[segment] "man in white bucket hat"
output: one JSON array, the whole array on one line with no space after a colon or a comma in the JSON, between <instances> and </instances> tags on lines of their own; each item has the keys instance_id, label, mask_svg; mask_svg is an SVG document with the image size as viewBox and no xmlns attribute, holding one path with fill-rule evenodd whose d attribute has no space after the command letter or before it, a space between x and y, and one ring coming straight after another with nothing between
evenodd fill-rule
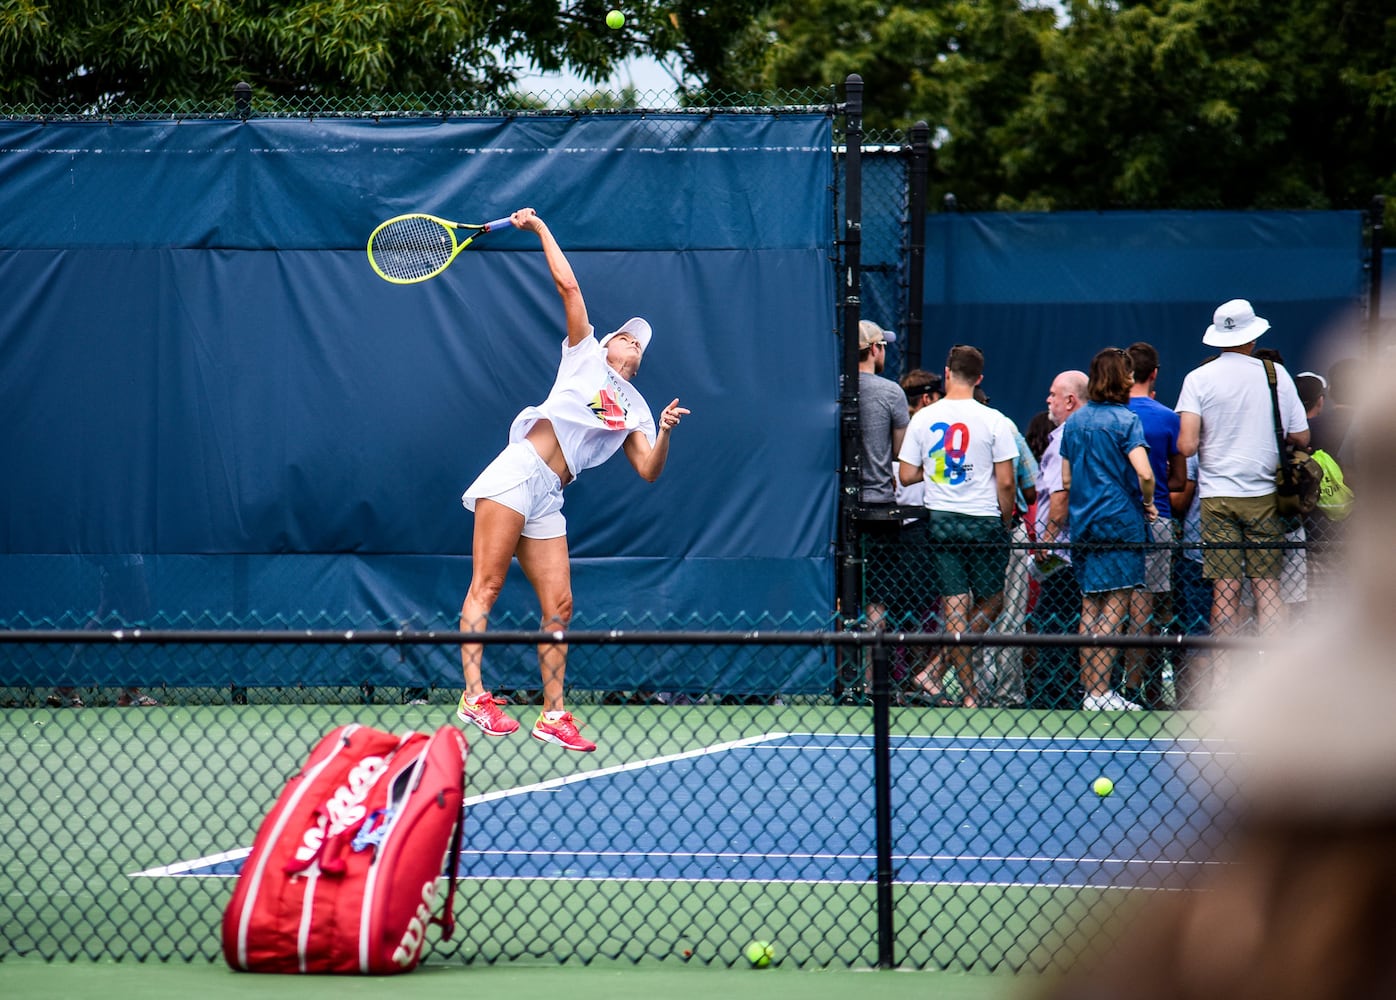
<instances>
[{"instance_id":1,"label":"man in white bucket hat","mask_svg":"<svg viewBox=\"0 0 1396 1000\"><path fill-rule=\"evenodd\" d=\"M1269 632L1283 623L1285 608L1279 588L1284 551L1276 546L1284 540L1285 526L1277 511L1275 474L1280 463L1268 377L1262 361L1252 356L1258 338L1271 328L1269 322L1256 314L1249 301L1235 298L1218 306L1202 343L1220 350L1219 356L1187 374L1176 407L1180 420L1178 448L1186 456L1198 455L1203 541L1222 547L1204 550L1204 576L1213 582L1212 633L1230 635L1240 629L1242 578L1251 579L1260 632ZM1287 441L1301 447L1307 444L1309 433L1304 408L1292 378L1282 365L1275 365L1281 425ZM1198 670L1193 677L1205 687L1207 680Z\"/></svg>"}]
</instances>

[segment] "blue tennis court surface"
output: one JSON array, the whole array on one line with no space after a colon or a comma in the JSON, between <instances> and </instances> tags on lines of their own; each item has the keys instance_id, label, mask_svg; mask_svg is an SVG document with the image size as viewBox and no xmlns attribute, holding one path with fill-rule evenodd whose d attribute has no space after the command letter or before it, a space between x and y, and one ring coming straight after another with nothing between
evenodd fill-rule
<instances>
[{"instance_id":1,"label":"blue tennis court surface","mask_svg":"<svg viewBox=\"0 0 1396 1000\"><path fill-rule=\"evenodd\" d=\"M872 739L862 735L775 733L469 797L461 877L612 880L868 882L875 874ZM1212 860L1212 847L1206 843L1229 750L1201 740L902 736L892 738L893 865L900 883L1155 887ZM240 869L246 848L149 870L138 875L234 876ZM1102 799L1090 787L1101 774L1114 780L1116 792Z\"/></svg>"}]
</instances>

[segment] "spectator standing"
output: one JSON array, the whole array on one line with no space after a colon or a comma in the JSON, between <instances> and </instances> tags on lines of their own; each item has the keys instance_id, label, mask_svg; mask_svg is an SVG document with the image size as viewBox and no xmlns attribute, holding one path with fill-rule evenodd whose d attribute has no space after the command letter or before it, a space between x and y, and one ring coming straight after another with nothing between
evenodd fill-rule
<instances>
[{"instance_id":1,"label":"spectator standing","mask_svg":"<svg viewBox=\"0 0 1396 1000\"><path fill-rule=\"evenodd\" d=\"M1090 369L1087 404L1064 429L1061 446L1063 483L1069 495L1069 515L1076 551L1077 579L1083 593L1080 633L1098 636L1117 634L1129 614L1131 592L1144 584L1147 522L1157 518L1154 476L1140 419L1128 406L1134 376L1128 351L1107 347L1093 358ZM1112 648L1095 645L1080 648L1080 663L1084 710L1137 711L1141 707L1111 689ZM1133 548L1111 547L1133 543Z\"/></svg>"},{"instance_id":2,"label":"spectator standing","mask_svg":"<svg viewBox=\"0 0 1396 1000\"><path fill-rule=\"evenodd\" d=\"M1349 456L1351 450L1348 445L1354 411L1354 401L1364 365L1358 358L1345 358L1335 362L1328 368L1326 379L1324 418L1321 429L1324 436L1312 446L1321 447L1341 463ZM1351 484L1352 476L1350 470L1344 468L1345 477Z\"/></svg>"},{"instance_id":3,"label":"spectator standing","mask_svg":"<svg viewBox=\"0 0 1396 1000\"><path fill-rule=\"evenodd\" d=\"M1130 594L1129 633L1139 635L1157 634L1157 612L1165 611L1170 600L1172 549L1174 538L1170 492L1184 489L1186 481L1186 460L1177 447L1180 420L1177 413L1155 399L1155 389L1159 371L1159 354L1153 346L1145 342L1136 342L1127 348L1133 368L1133 380L1128 406L1140 419L1155 481L1155 504L1159 516L1149 524L1151 548L1145 552L1145 585ZM1137 694L1135 700L1147 707L1157 707L1161 701L1158 678L1145 672L1146 663L1157 658L1149 649L1131 648L1124 652L1126 690Z\"/></svg>"},{"instance_id":4,"label":"spectator standing","mask_svg":"<svg viewBox=\"0 0 1396 1000\"><path fill-rule=\"evenodd\" d=\"M1196 455L1186 458L1186 481L1182 490L1171 494L1170 501L1175 512L1182 512L1180 529L1175 521L1182 547L1178 558L1173 561L1174 626L1186 635L1205 635L1209 633L1212 602L1212 586L1203 575L1203 560L1201 548L1201 503L1197 492L1198 460ZM1174 706L1178 708L1198 707L1190 679L1192 663L1203 654L1193 650L1183 650L1174 660Z\"/></svg>"},{"instance_id":5,"label":"spectator standing","mask_svg":"<svg viewBox=\"0 0 1396 1000\"><path fill-rule=\"evenodd\" d=\"M940 587L944 628L951 632L985 632L1000 610L1008 553L1006 545L1014 509L1014 460L1018 452L1011 424L1004 415L974 399L974 390L983 378L984 356L976 347L958 344L949 351L944 376L945 397L919 411L910 423L899 457L901 481L908 485L924 480L934 572ZM969 648L957 645L949 650L949 661L954 665L964 707L979 706ZM942 694L938 680L925 690L933 696Z\"/></svg>"},{"instance_id":6,"label":"spectator standing","mask_svg":"<svg viewBox=\"0 0 1396 1000\"><path fill-rule=\"evenodd\" d=\"M1037 460L1024 437L1010 419L1018 454L1014 461L1015 505L1003 591L1002 607L990 630L996 634L1021 633L1025 628L1031 594L1029 574L1032 560L1027 520L1029 509L1036 499ZM1024 649L1020 646L982 647L976 651L975 659L980 668L977 687L994 706L1019 708L1025 706ZM976 398L987 406L991 400L981 389L976 388Z\"/></svg>"},{"instance_id":7,"label":"spectator standing","mask_svg":"<svg viewBox=\"0 0 1396 1000\"><path fill-rule=\"evenodd\" d=\"M1306 549L1308 577L1317 592L1329 591L1336 580L1334 558L1341 558L1338 552L1343 536L1341 519L1335 520L1323 510L1323 497L1337 486L1329 482L1326 469L1324 488L1319 509L1304 516L1304 529L1308 544ZM1295 376L1295 382L1310 428L1309 451L1314 454L1323 451L1338 468L1345 485L1348 476L1335 456L1343 444L1327 405L1327 379L1311 371Z\"/></svg>"},{"instance_id":8,"label":"spectator standing","mask_svg":"<svg viewBox=\"0 0 1396 1000\"><path fill-rule=\"evenodd\" d=\"M1231 636L1240 630L1241 580L1250 579L1259 628L1264 633L1273 632L1286 618L1280 588L1285 526L1277 510L1275 474L1280 462L1268 379L1262 361L1252 356L1258 340L1271 326L1245 299L1231 299L1217 308L1202 343L1220 350L1219 356L1186 375L1176 409L1180 416L1179 447L1184 455L1198 454L1202 536L1210 547L1204 551L1204 574L1213 584L1212 633ZM1293 381L1282 365L1275 365L1282 433L1289 442L1302 447L1308 443L1308 425ZM1220 672L1214 661L1207 683L1216 684ZM1195 676L1194 687L1204 682Z\"/></svg>"},{"instance_id":9,"label":"spectator standing","mask_svg":"<svg viewBox=\"0 0 1396 1000\"><path fill-rule=\"evenodd\" d=\"M1045 634L1070 634L1079 630L1081 597L1070 550L1069 496L1063 480L1060 447L1065 422L1085 404L1089 376L1076 369L1059 373L1050 385L1046 401L1049 418L1054 425L1040 460L1037 487L1035 532L1038 548L1032 553L1039 590L1030 623L1034 631ZM1079 672L1075 658L1064 648L1043 648L1037 651L1034 670L1028 679L1028 705L1034 708L1056 708L1080 703Z\"/></svg>"},{"instance_id":10,"label":"spectator standing","mask_svg":"<svg viewBox=\"0 0 1396 1000\"><path fill-rule=\"evenodd\" d=\"M863 453L860 474L859 532L865 567L864 612L867 629L884 630L890 609L895 608L904 589L896 579L903 571L898 559L902 524L894 512L897 484L894 469L894 457L899 452L909 419L905 393L897 383L880 375L885 369L887 344L895 341L895 335L869 320L859 321L860 342L858 404ZM865 684L871 684L871 656L865 666Z\"/></svg>"},{"instance_id":11,"label":"spectator standing","mask_svg":"<svg viewBox=\"0 0 1396 1000\"><path fill-rule=\"evenodd\" d=\"M908 420L921 410L944 397L942 378L921 369L914 369L899 381L905 395ZM900 471L900 460L894 466L896 505L905 508L924 508L925 486L924 479L908 485L902 482ZM909 518L905 523L925 525L925 517Z\"/></svg>"},{"instance_id":12,"label":"spectator standing","mask_svg":"<svg viewBox=\"0 0 1396 1000\"><path fill-rule=\"evenodd\" d=\"M1024 433L1024 437L1035 460L1039 465L1049 442L1049 438L1056 425L1052 420L1049 410L1043 410L1035 414L1030 420Z\"/></svg>"},{"instance_id":13,"label":"spectator standing","mask_svg":"<svg viewBox=\"0 0 1396 1000\"><path fill-rule=\"evenodd\" d=\"M900 575L905 585L901 606L908 617L904 627L911 631L933 630L938 609L938 590L930 563L930 546L924 500L925 480L907 486L901 482L899 461L893 468L896 475L896 503L902 509L919 509L921 515L903 519L900 552ZM904 393L909 418L944 396L942 377L921 369L914 369L902 377L900 384ZM899 663L894 663L894 675L901 685L906 686L911 677L920 676L936 668L932 665L940 655L938 650L915 665L908 666L909 654L902 650ZM913 700L919 700L919 690L910 692Z\"/></svg>"},{"instance_id":14,"label":"spectator standing","mask_svg":"<svg viewBox=\"0 0 1396 1000\"><path fill-rule=\"evenodd\" d=\"M895 335L869 320L861 320L859 325L860 339L859 382L859 414L863 448L863 460L860 472L860 500L863 505L892 505L895 500L894 460L899 451L909 420L906 396L897 383L881 375L885 368L887 343L895 342Z\"/></svg>"}]
</instances>

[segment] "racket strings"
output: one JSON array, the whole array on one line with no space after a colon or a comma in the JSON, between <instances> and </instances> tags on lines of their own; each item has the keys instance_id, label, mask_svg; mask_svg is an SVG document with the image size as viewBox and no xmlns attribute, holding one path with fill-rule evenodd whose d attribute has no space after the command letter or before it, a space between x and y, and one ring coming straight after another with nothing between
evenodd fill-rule
<instances>
[{"instance_id":1,"label":"racket strings","mask_svg":"<svg viewBox=\"0 0 1396 1000\"><path fill-rule=\"evenodd\" d=\"M407 217L390 223L375 233L370 250L373 260L385 275L401 280L420 279L437 273L448 265L456 249L456 242L451 229L429 218Z\"/></svg>"}]
</instances>

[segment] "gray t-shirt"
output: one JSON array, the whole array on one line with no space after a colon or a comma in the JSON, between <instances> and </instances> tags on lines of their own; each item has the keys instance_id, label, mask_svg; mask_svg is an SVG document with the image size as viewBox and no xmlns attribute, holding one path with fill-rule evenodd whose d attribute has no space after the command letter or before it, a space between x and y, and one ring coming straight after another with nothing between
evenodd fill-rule
<instances>
[{"instance_id":1,"label":"gray t-shirt","mask_svg":"<svg viewBox=\"0 0 1396 1000\"><path fill-rule=\"evenodd\" d=\"M909 416L905 393L895 381L867 372L859 372L859 412L864 454L861 472L861 502L866 503L893 503L895 499L895 486L893 471L892 433L894 429L907 427Z\"/></svg>"}]
</instances>

